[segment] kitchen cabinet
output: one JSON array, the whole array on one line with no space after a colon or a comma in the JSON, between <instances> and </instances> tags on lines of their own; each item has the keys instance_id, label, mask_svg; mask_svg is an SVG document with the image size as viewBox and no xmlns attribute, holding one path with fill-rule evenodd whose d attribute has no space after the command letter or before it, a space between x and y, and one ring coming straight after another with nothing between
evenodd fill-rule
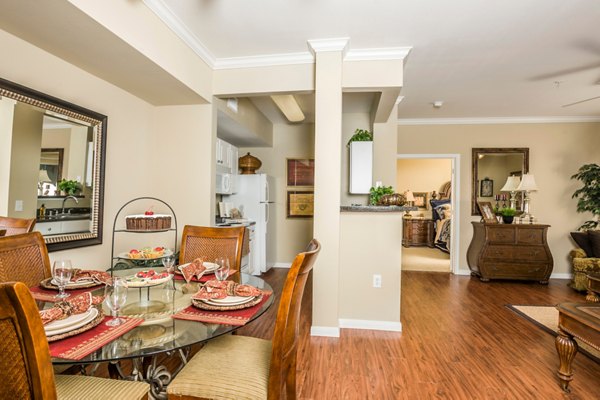
<instances>
[{"instance_id":1,"label":"kitchen cabinet","mask_svg":"<svg viewBox=\"0 0 600 400\"><path fill-rule=\"evenodd\" d=\"M217 138L216 145L216 159L217 171L223 173L228 173L234 175L238 173L238 148L234 146L229 143Z\"/></svg>"},{"instance_id":2,"label":"kitchen cabinet","mask_svg":"<svg viewBox=\"0 0 600 400\"><path fill-rule=\"evenodd\" d=\"M81 220L58 221L46 222L40 222L36 223L35 230L40 232L43 235L54 235L59 234L81 232L85 232L90 230L90 219L83 219Z\"/></svg>"},{"instance_id":3,"label":"kitchen cabinet","mask_svg":"<svg viewBox=\"0 0 600 400\"><path fill-rule=\"evenodd\" d=\"M373 141L356 141L350 143L350 155L349 160L350 164L349 193L356 194L368 194L372 186L373 156Z\"/></svg>"},{"instance_id":4,"label":"kitchen cabinet","mask_svg":"<svg viewBox=\"0 0 600 400\"><path fill-rule=\"evenodd\" d=\"M493 279L503 279L536 280L543 284L547 284L553 268L553 258L547 243L547 231L550 225L532 224L491 224L476 222L472 222L474 233L473 238L467 252L467 259L471 274L479 277L484 282Z\"/></svg>"}]
</instances>

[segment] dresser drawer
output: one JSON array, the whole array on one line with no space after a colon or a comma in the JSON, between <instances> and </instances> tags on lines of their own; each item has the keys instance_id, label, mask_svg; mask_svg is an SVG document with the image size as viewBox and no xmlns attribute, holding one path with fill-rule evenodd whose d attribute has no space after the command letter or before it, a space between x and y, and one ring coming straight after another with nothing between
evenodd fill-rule
<instances>
[{"instance_id":1,"label":"dresser drawer","mask_svg":"<svg viewBox=\"0 0 600 400\"><path fill-rule=\"evenodd\" d=\"M515 243L515 229L493 228L489 227L488 230L488 239L490 243Z\"/></svg>"},{"instance_id":2,"label":"dresser drawer","mask_svg":"<svg viewBox=\"0 0 600 400\"><path fill-rule=\"evenodd\" d=\"M486 269L492 277L497 278L520 279L524 279L528 278L533 279L540 279L544 276L547 266L546 264L531 264L509 263L494 263L486 265Z\"/></svg>"},{"instance_id":3,"label":"dresser drawer","mask_svg":"<svg viewBox=\"0 0 600 400\"><path fill-rule=\"evenodd\" d=\"M544 231L541 229L524 229L522 228L517 230L517 244L539 245L543 245L544 241Z\"/></svg>"},{"instance_id":4,"label":"dresser drawer","mask_svg":"<svg viewBox=\"0 0 600 400\"><path fill-rule=\"evenodd\" d=\"M545 249L543 246L518 246L496 245L490 245L485 248L483 257L490 260L510 262L512 261L531 262L542 262L547 261L547 257Z\"/></svg>"}]
</instances>

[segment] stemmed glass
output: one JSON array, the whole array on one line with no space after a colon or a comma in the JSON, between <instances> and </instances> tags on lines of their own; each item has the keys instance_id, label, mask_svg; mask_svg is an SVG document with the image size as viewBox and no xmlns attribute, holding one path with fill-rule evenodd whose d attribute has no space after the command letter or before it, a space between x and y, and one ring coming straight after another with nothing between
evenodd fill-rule
<instances>
[{"instance_id":1,"label":"stemmed glass","mask_svg":"<svg viewBox=\"0 0 600 400\"><path fill-rule=\"evenodd\" d=\"M72 276L73 269L70 260L58 260L53 263L52 275L55 282L59 289L59 293L53 297L60 299L62 299L70 296L70 294L64 291L66 285L69 283Z\"/></svg>"},{"instance_id":2,"label":"stemmed glass","mask_svg":"<svg viewBox=\"0 0 600 400\"><path fill-rule=\"evenodd\" d=\"M125 321L118 317L118 313L122 306L125 305L127 298L127 291L128 289L126 279L119 277L114 277L111 283L107 283L105 286L105 297L104 302L111 311L114 319L108 321L105 325L112 326L117 326L123 323Z\"/></svg>"},{"instance_id":3,"label":"stemmed glass","mask_svg":"<svg viewBox=\"0 0 600 400\"><path fill-rule=\"evenodd\" d=\"M169 274L170 275L173 275L174 271L175 256L171 255L170 256L166 256L161 259L162 263L166 270ZM172 289L175 289L175 284L172 276L171 276L172 284ZM166 285L165 288L167 287Z\"/></svg>"},{"instance_id":4,"label":"stemmed glass","mask_svg":"<svg viewBox=\"0 0 600 400\"><path fill-rule=\"evenodd\" d=\"M218 267L215 271L215 276L218 281L223 281L227 279L229 275L230 268L229 259L226 257L216 258L215 262L218 266Z\"/></svg>"}]
</instances>

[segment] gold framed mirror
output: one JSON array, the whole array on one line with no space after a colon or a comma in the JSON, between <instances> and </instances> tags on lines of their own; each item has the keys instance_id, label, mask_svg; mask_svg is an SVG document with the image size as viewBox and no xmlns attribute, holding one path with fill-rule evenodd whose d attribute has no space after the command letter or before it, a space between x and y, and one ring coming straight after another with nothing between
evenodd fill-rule
<instances>
[{"instance_id":1,"label":"gold framed mirror","mask_svg":"<svg viewBox=\"0 0 600 400\"><path fill-rule=\"evenodd\" d=\"M0 215L18 218L36 218L35 230L42 232L49 251L53 251L102 244L105 152L107 117L99 113L0 78L0 120L4 121L0 126L0 140L10 146L0 146L0 171L6 171L0 178ZM61 180L71 181L67 192L61 191Z\"/></svg>"},{"instance_id":2,"label":"gold framed mirror","mask_svg":"<svg viewBox=\"0 0 600 400\"><path fill-rule=\"evenodd\" d=\"M529 148L472 148L472 185L471 208L471 216L481 215L478 206L478 202L488 202L495 204L495 196L500 194L502 188L505 184L509 176L519 176L529 172Z\"/></svg>"}]
</instances>

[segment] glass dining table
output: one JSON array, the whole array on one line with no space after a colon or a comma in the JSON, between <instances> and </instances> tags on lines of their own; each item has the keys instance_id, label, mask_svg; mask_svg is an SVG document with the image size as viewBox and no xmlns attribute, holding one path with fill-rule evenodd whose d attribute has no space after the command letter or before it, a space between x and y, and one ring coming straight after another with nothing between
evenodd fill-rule
<instances>
[{"instance_id":1,"label":"glass dining table","mask_svg":"<svg viewBox=\"0 0 600 400\"><path fill-rule=\"evenodd\" d=\"M191 296L197 292L201 283L173 279L165 283L153 287L129 288L126 303L119 312L119 316L144 319L140 325L88 355L78 360L56 358L52 358L53 365L96 365L91 369L93 374L100 363L107 363L112 376L133 380L148 381L151 385L151 397L159 399L166 398L166 387L176 373L186 364L190 346L206 342L217 337L233 332L242 326L208 323L170 318L176 313L191 305ZM252 285L266 292L272 292L271 286L261 278L246 274L240 274L240 283ZM164 355L168 357L180 357L180 363L175 371L169 372L163 365L159 365L157 356ZM250 318L248 323L257 319L267 311L274 301L272 294ZM134 371L126 375L120 367L123 360L131 360ZM135 269L115 271L114 276L125 276L135 274ZM92 294L103 295L103 286L99 286ZM41 303L42 308L52 307L52 303ZM103 310L106 315L111 314L104 303Z\"/></svg>"}]
</instances>

